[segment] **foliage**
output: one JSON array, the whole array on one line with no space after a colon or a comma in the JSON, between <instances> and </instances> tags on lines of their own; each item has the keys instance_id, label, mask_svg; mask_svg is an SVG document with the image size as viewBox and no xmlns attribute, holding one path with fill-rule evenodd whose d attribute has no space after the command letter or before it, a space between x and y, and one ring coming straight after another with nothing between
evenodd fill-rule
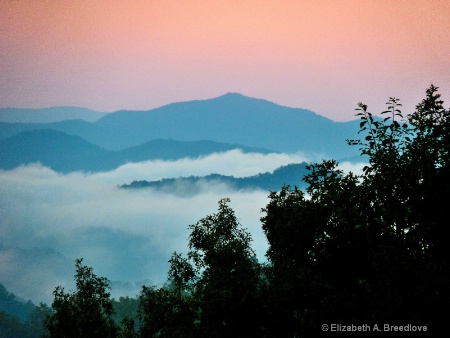
<instances>
[{"instance_id":1,"label":"foliage","mask_svg":"<svg viewBox=\"0 0 450 338\"><path fill-rule=\"evenodd\" d=\"M140 306L139 310L140 316L140 335L143 337L195 337L194 332L194 312L189 297L182 295L176 290L166 287L160 288L144 286L140 297Z\"/></svg>"},{"instance_id":2,"label":"foliage","mask_svg":"<svg viewBox=\"0 0 450 338\"><path fill-rule=\"evenodd\" d=\"M256 323L263 318L258 315L260 307L258 298L259 276L260 267L250 246L251 238L249 233L241 227L233 211L229 206L230 199L222 199L219 203L218 213L207 216L195 224L190 226L189 247L187 258L175 252L170 260L169 285L159 289L144 287L141 296L141 335L148 337L160 336L169 337L181 336L210 337L227 337L235 335L251 337L258 334L259 327Z\"/></svg>"},{"instance_id":3,"label":"foliage","mask_svg":"<svg viewBox=\"0 0 450 338\"><path fill-rule=\"evenodd\" d=\"M26 338L36 338L44 335L45 331L44 325L44 321L46 317L50 312L49 308L46 305L42 304L39 307L35 306L33 311L29 315L25 321L22 321L18 316L4 311L0 311L0 337L5 338L19 338L17 337Z\"/></svg>"},{"instance_id":4,"label":"foliage","mask_svg":"<svg viewBox=\"0 0 450 338\"><path fill-rule=\"evenodd\" d=\"M9 293L4 286L0 283L0 337L12 337L35 338L40 337L45 331L43 324L46 315L50 313L50 309L46 305L41 303L39 306L36 306L30 301L25 302L21 300L12 293Z\"/></svg>"},{"instance_id":5,"label":"foliage","mask_svg":"<svg viewBox=\"0 0 450 338\"><path fill-rule=\"evenodd\" d=\"M20 320L16 315L9 314L3 311L0 311L0 336L6 338L24 337L28 334L26 328Z\"/></svg>"},{"instance_id":6,"label":"foliage","mask_svg":"<svg viewBox=\"0 0 450 338\"><path fill-rule=\"evenodd\" d=\"M25 302L14 295L14 294L7 291L3 284L0 283L0 311L4 311L10 314L16 315L20 320L25 321L33 311L35 309L35 305L30 301Z\"/></svg>"},{"instance_id":7,"label":"foliage","mask_svg":"<svg viewBox=\"0 0 450 338\"><path fill-rule=\"evenodd\" d=\"M117 326L121 324L126 332L130 332L131 326L135 332L138 325L138 314L139 300L135 298L125 297L119 297L119 300L112 299L112 303L114 312L112 317Z\"/></svg>"},{"instance_id":8,"label":"foliage","mask_svg":"<svg viewBox=\"0 0 450 338\"><path fill-rule=\"evenodd\" d=\"M29 334L23 337L39 337L43 336L47 333L45 323L47 317L52 314L52 310L44 303L40 303L40 305L35 307L35 308L26 321L25 324Z\"/></svg>"},{"instance_id":9,"label":"foliage","mask_svg":"<svg viewBox=\"0 0 450 338\"><path fill-rule=\"evenodd\" d=\"M448 228L444 211L449 202L448 192L450 187L449 146L449 111L444 109L436 87L432 86L427 91L426 98L416 107L416 112L405 119L400 112L398 99L391 98L382 120L376 120L361 102L357 116L361 117L361 132L367 133L363 140L350 140L350 144L359 145L361 154L369 157L370 162L361 175L345 174L338 169L336 161L327 161L310 166L311 172L303 178L308 185L305 193L295 188L284 187L279 193L272 193L262 221L270 246L268 253L272 270L270 283L273 296L273 305L277 328L283 328L286 336L304 334L312 336L319 334L322 323L364 324L387 323L426 325L435 330L445 322L441 309L450 306L449 295Z\"/></svg>"},{"instance_id":10,"label":"foliage","mask_svg":"<svg viewBox=\"0 0 450 338\"><path fill-rule=\"evenodd\" d=\"M59 286L53 291L54 299L52 304L53 314L47 317L45 325L49 333L50 337L115 337L117 334L117 328L112 318L113 312L113 308L109 292L109 281L104 277L99 277L94 274L92 268L82 265L82 259L76 259L76 268L75 281L77 290L72 292L66 293L63 287Z\"/></svg>"}]
</instances>

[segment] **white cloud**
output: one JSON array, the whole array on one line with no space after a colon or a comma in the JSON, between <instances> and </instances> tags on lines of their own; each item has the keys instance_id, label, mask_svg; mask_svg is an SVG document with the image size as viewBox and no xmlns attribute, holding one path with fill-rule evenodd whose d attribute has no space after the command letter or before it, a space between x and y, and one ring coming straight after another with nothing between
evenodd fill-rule
<instances>
[{"instance_id":1,"label":"white cloud","mask_svg":"<svg viewBox=\"0 0 450 338\"><path fill-rule=\"evenodd\" d=\"M211 184L200 186L199 193L187 198L148 189L136 190L117 189L117 184L128 183L136 179L152 180L167 177L195 175L204 175L214 172L230 175L245 176L273 170L282 165L303 160L302 156L281 154L259 155L233 151L192 160L184 160L169 162L158 161L126 165L111 172L92 174L74 173L63 175L39 165L24 166L11 171L0 171L0 266L0 281L11 291L26 299L50 302L52 297L51 292L56 285L73 286L74 260L83 256L96 273L109 279L130 285L131 295L137 295L140 280L152 284L165 282L168 265L167 261L173 251L186 251L188 236L188 225L195 223L203 217L217 211L217 202L224 197L231 197L231 206L244 227L248 228L254 239L253 246L259 258L263 260L267 245L259 220L262 215L260 211L267 203L268 191L236 192L222 184Z\"/></svg>"},{"instance_id":2,"label":"white cloud","mask_svg":"<svg viewBox=\"0 0 450 338\"><path fill-rule=\"evenodd\" d=\"M157 180L162 178L195 175L202 176L213 172L227 175L246 176L273 170L280 166L305 160L301 155L271 154L243 154L238 150L195 159L186 159L170 162L156 161L128 164L110 172L92 174L74 173L63 175L39 165L23 166L11 171L0 171L0 281L11 291L26 299L51 303L53 288L58 285L73 287L74 262L76 258L84 257L86 264L93 267L96 273L118 283L114 283L113 295L117 297L122 292L127 292L132 296L138 294L141 283L156 284L165 282L168 266L168 260L173 251L187 251L188 225L193 224L205 216L217 212L217 202L224 197L231 197L231 206L244 227L248 228L254 239L252 246L262 261L268 245L260 225L261 209L268 203L267 191L237 192L222 184L210 184L198 183L198 193L187 197L146 189L136 190L118 189L116 185L138 180ZM341 163L341 169L358 171L364 164Z\"/></svg>"},{"instance_id":3,"label":"white cloud","mask_svg":"<svg viewBox=\"0 0 450 338\"><path fill-rule=\"evenodd\" d=\"M360 162L355 162L357 163L345 161L347 162L345 162L339 163L338 167L346 173L352 172L355 174L359 175L363 173L363 168L368 165L368 163Z\"/></svg>"},{"instance_id":4,"label":"white cloud","mask_svg":"<svg viewBox=\"0 0 450 338\"><path fill-rule=\"evenodd\" d=\"M185 176L202 176L214 173L226 175L232 175L236 177L243 177L255 175L262 172L272 171L281 166L292 163L309 162L311 159L302 154L282 154L272 153L268 154L250 153L243 153L239 150L233 150L222 153L216 153L195 159L188 158L174 161L164 161L160 160L126 164L115 170L109 172L94 174L95 178L111 184L120 184L129 183L134 180L159 180L163 178L167 178Z\"/></svg>"}]
</instances>

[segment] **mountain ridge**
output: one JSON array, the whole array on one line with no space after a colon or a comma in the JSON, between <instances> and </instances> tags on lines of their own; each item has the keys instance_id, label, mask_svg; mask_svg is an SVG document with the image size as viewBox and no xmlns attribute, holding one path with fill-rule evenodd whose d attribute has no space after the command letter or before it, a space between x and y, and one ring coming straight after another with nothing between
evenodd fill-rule
<instances>
[{"instance_id":1,"label":"mountain ridge","mask_svg":"<svg viewBox=\"0 0 450 338\"><path fill-rule=\"evenodd\" d=\"M134 181L128 184L118 186L123 189L141 189L150 188L167 193L171 193L180 196L192 196L202 191L202 186L209 186L212 184L224 184L234 190L251 190L278 191L284 185L296 186L300 188L305 188L307 184L301 180L309 171L306 168L308 164L305 162L300 163L294 163L279 167L272 172L268 172L246 177L236 177L228 175L215 174L211 174L204 176L195 176L172 178L166 178L155 181L145 181L147 180Z\"/></svg>"},{"instance_id":2,"label":"mountain ridge","mask_svg":"<svg viewBox=\"0 0 450 338\"><path fill-rule=\"evenodd\" d=\"M142 144L153 139L171 139L179 141L190 141L209 140L221 143L241 144L250 147L255 147L290 153L302 152L315 157L341 158L355 156L359 152L353 147L349 147L344 140L356 137L359 121L335 122L306 109L285 107L262 99L250 98L241 94L229 93L212 99L171 103L154 109L142 111L131 111L123 110L111 113L92 123L81 120L74 120L42 124L0 123L0 139L12 136L26 130L41 129L52 129L82 138L107 150L121 150Z\"/></svg>"},{"instance_id":3,"label":"mountain ridge","mask_svg":"<svg viewBox=\"0 0 450 338\"><path fill-rule=\"evenodd\" d=\"M94 122L109 113L95 111L87 108L71 106L55 106L57 107L37 108L11 108L13 107L0 108L0 122L17 123L45 123L60 122L66 120L71 120L80 119L89 122Z\"/></svg>"},{"instance_id":4,"label":"mountain ridge","mask_svg":"<svg viewBox=\"0 0 450 338\"><path fill-rule=\"evenodd\" d=\"M235 149L240 149L245 153L251 152L265 154L274 152L266 149L247 147L242 145L221 143L210 141L194 141L188 142L160 139L149 141L141 145L118 151L106 150L79 137L49 129L25 131L6 139L0 140L0 168L10 170L24 164L40 163L58 172L66 173L75 171L90 172L96 172L112 170L127 163L154 160L175 160L183 158L195 158L219 152L223 152Z\"/></svg>"}]
</instances>

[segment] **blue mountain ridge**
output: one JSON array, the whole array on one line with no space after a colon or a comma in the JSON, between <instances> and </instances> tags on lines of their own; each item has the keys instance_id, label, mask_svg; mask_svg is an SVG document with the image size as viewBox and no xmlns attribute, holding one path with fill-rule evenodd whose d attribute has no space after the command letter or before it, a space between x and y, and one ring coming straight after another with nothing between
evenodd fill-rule
<instances>
[{"instance_id":1,"label":"blue mountain ridge","mask_svg":"<svg viewBox=\"0 0 450 338\"><path fill-rule=\"evenodd\" d=\"M35 109L19 108L0 108L0 122L17 123L48 123L79 119L89 122L94 122L107 114L103 112L99 112L84 108L67 106L63 106L59 107L55 107Z\"/></svg>"},{"instance_id":2,"label":"blue mountain ridge","mask_svg":"<svg viewBox=\"0 0 450 338\"><path fill-rule=\"evenodd\" d=\"M345 139L357 137L359 120L347 122L335 122L308 110L281 106L266 100L251 98L235 93L229 93L213 99L173 103L147 111L119 111L108 114L92 123L80 120L71 120L49 123L0 123L0 139L13 136L27 130L50 129L79 137L106 150L121 150L142 144L155 139L170 139L178 141L194 141L207 140L221 143L238 144L289 153L301 152L315 156L321 156L325 158L344 158L358 155L358 150L346 144Z\"/></svg>"},{"instance_id":3,"label":"blue mountain ridge","mask_svg":"<svg viewBox=\"0 0 450 338\"><path fill-rule=\"evenodd\" d=\"M245 153L257 153L266 154L274 151L264 149L248 147L236 144L228 144L209 141L200 141L184 142L160 139L149 141L141 145L118 151L106 150L79 137L48 129L25 131L6 139L0 140L0 169L13 169L23 164L40 163L58 172L66 173L76 171L90 172L109 171L129 162L139 162L158 159L163 160L175 160L183 158L195 158L221 152L238 149Z\"/></svg>"},{"instance_id":4,"label":"blue mountain ridge","mask_svg":"<svg viewBox=\"0 0 450 338\"><path fill-rule=\"evenodd\" d=\"M173 178L167 178L156 181L133 181L132 183L118 186L123 189L140 189L149 188L167 193L175 194L178 196L191 196L201 192L203 186L214 184L224 184L234 190L252 190L277 191L284 185L296 186L302 189L306 187L306 183L301 180L309 171L307 168L308 163L302 162L279 167L272 172L267 172L252 176L246 177L238 177L216 174L212 174L200 177L196 176Z\"/></svg>"}]
</instances>

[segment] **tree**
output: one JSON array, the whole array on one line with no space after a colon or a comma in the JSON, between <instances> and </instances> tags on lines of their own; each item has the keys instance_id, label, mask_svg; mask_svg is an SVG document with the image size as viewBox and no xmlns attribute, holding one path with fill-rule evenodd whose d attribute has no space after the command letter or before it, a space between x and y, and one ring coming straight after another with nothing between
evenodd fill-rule
<instances>
[{"instance_id":1,"label":"tree","mask_svg":"<svg viewBox=\"0 0 450 338\"><path fill-rule=\"evenodd\" d=\"M0 336L6 338L25 337L27 334L26 328L20 320L18 316L4 312L5 311L0 311Z\"/></svg>"},{"instance_id":2,"label":"tree","mask_svg":"<svg viewBox=\"0 0 450 338\"><path fill-rule=\"evenodd\" d=\"M160 288L143 286L140 297L139 317L140 319L140 335L143 337L196 337L195 332L195 325L196 315L192 298L187 294L181 294L171 286L165 286Z\"/></svg>"},{"instance_id":3,"label":"tree","mask_svg":"<svg viewBox=\"0 0 450 338\"><path fill-rule=\"evenodd\" d=\"M123 297L119 297L119 300L112 299L112 301L114 312L113 317L114 321L119 327L119 338L132 338L137 337L137 332L135 331L139 328L137 326L139 302L138 298Z\"/></svg>"},{"instance_id":4,"label":"tree","mask_svg":"<svg viewBox=\"0 0 450 338\"><path fill-rule=\"evenodd\" d=\"M303 180L309 185L305 193L296 188L284 187L279 193L271 192L262 222L270 247L267 254L270 262L270 281L275 327L285 330L279 335L292 336L301 334L312 336L319 334L322 323L412 323L416 325L428 325L433 330L444 323L444 314L440 309L450 306L449 295L448 226L444 220L449 202L450 175L449 158L450 136L450 112L444 108L436 87L432 86L427 91L426 98L416 107L416 111L405 119L401 113L399 99L391 98L382 119L374 118L362 102L358 106L363 140L350 140L348 144L360 146L361 154L369 158L369 165L365 167L361 175L345 174L338 169L336 161L328 161L310 166L310 172Z\"/></svg>"},{"instance_id":5,"label":"tree","mask_svg":"<svg viewBox=\"0 0 450 338\"><path fill-rule=\"evenodd\" d=\"M190 225L189 250L187 258L175 252L170 260L169 285L159 289L144 287L140 296L141 334L145 336L163 336L167 337L184 336L203 337L260 336L263 320L259 297L260 267L250 246L251 236L239 223L233 211L229 206L230 199L221 199L219 203L218 213L207 216L194 225Z\"/></svg>"},{"instance_id":6,"label":"tree","mask_svg":"<svg viewBox=\"0 0 450 338\"><path fill-rule=\"evenodd\" d=\"M40 305L35 307L27 319L25 323L25 327L27 328L28 334L24 336L28 338L45 336L46 333L45 324L46 317L52 314L51 310L45 303L40 303Z\"/></svg>"},{"instance_id":7,"label":"tree","mask_svg":"<svg viewBox=\"0 0 450 338\"><path fill-rule=\"evenodd\" d=\"M193 261L196 271L201 271L201 276L195 285L194 295L199 304L201 310L199 319L202 327L204 336L221 336L226 337L239 335L248 337L261 334L258 330L259 310L258 295L260 268L257 262L255 254L250 245L251 241L251 236L240 224L236 217L234 212L229 206L230 199L221 199L219 203L219 213L205 217L195 224L190 226L189 246L190 250L188 257Z\"/></svg>"},{"instance_id":8,"label":"tree","mask_svg":"<svg viewBox=\"0 0 450 338\"><path fill-rule=\"evenodd\" d=\"M53 291L54 299L52 304L53 314L49 315L46 320L45 325L50 337L116 337L119 332L112 318L113 312L113 308L109 292L109 281L104 277L99 277L93 273L93 268L82 265L82 259L77 259L75 279L76 285L76 291L66 293L63 287L59 286Z\"/></svg>"},{"instance_id":9,"label":"tree","mask_svg":"<svg viewBox=\"0 0 450 338\"><path fill-rule=\"evenodd\" d=\"M43 303L36 307L31 301L24 302L12 293L8 292L4 286L0 283L0 337L15 337L32 338L39 337L45 333L45 329L43 325L46 315L50 314L50 309Z\"/></svg>"}]
</instances>

